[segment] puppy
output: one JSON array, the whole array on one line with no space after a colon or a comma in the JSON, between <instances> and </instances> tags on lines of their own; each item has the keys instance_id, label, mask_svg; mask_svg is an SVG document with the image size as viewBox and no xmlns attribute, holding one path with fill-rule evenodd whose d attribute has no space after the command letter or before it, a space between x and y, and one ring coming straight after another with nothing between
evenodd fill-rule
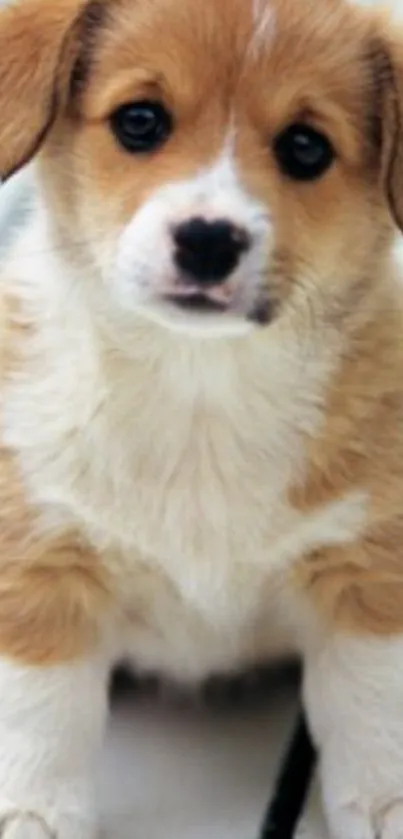
<instances>
[{"instance_id":1,"label":"puppy","mask_svg":"<svg viewBox=\"0 0 403 839\"><path fill-rule=\"evenodd\" d=\"M107 677L115 661L131 658L143 672L156 671L187 684L292 652L303 660L305 706L320 754L324 804L333 839L401 839L403 830L403 286L394 252L396 228L403 228L403 40L383 18L341 0L25 0L0 12L0 174L5 178L35 156L38 190L32 215L1 275L0 620L0 832L1 839L91 839L96 831L90 784L105 726Z\"/></svg>"}]
</instances>

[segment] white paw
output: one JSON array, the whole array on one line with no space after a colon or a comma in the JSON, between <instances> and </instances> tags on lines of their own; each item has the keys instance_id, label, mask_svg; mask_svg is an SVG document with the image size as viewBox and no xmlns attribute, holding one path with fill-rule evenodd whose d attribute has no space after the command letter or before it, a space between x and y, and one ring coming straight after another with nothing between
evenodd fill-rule
<instances>
[{"instance_id":1,"label":"white paw","mask_svg":"<svg viewBox=\"0 0 403 839\"><path fill-rule=\"evenodd\" d=\"M55 839L54 833L46 824L43 819L32 814L11 813L3 817L0 822L0 835L1 839Z\"/></svg>"},{"instance_id":2,"label":"white paw","mask_svg":"<svg viewBox=\"0 0 403 839\"><path fill-rule=\"evenodd\" d=\"M403 839L403 798L383 810L364 806L357 803L337 807L327 808L328 823L332 839Z\"/></svg>"},{"instance_id":3,"label":"white paw","mask_svg":"<svg viewBox=\"0 0 403 839\"><path fill-rule=\"evenodd\" d=\"M56 813L52 813L47 818L33 811L25 811L8 808L0 808L0 839L94 839L92 826L69 816L60 816Z\"/></svg>"},{"instance_id":4,"label":"white paw","mask_svg":"<svg viewBox=\"0 0 403 839\"><path fill-rule=\"evenodd\" d=\"M399 777L402 778L403 771L399 771L395 778L390 777L387 766L388 757L386 753L377 763L375 757L373 766L362 767L361 779L353 771L354 761L345 760L344 766L328 761L325 769L322 768L322 782L324 803L331 839L403 839L403 782L399 782ZM384 783L387 778L391 783ZM382 763L385 769L382 773ZM378 784L375 782L378 775ZM403 769L403 756L401 770Z\"/></svg>"}]
</instances>

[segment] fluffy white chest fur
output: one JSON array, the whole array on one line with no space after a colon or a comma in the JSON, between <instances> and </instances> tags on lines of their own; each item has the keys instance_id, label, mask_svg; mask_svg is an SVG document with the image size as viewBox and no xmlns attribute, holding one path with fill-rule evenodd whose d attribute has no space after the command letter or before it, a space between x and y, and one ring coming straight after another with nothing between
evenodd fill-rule
<instances>
[{"instance_id":1,"label":"fluffy white chest fur","mask_svg":"<svg viewBox=\"0 0 403 839\"><path fill-rule=\"evenodd\" d=\"M38 245L37 232L34 247L23 241L22 248L30 257L18 261L8 274L14 287L17 273L21 298L29 317L33 315L39 331L29 348L25 371L8 391L4 410L6 443L16 449L31 492L52 520L56 516L78 524L113 566L127 612L137 617L124 642L145 667L162 667L184 676L233 665L235 661L276 654L291 644L296 621L286 611L286 571L305 551L326 543L341 543L354 537L363 522L363 498L355 495L305 517L292 509L286 497L289 487L304 471L305 435L317 432L322 420L325 385L336 353L327 334L328 350L315 335L315 342L296 337L294 324L237 339L207 340L177 335L140 319L128 336L122 323L120 338L130 353L114 350L106 317L95 317L79 281L64 283L66 269Z\"/></svg>"}]
</instances>

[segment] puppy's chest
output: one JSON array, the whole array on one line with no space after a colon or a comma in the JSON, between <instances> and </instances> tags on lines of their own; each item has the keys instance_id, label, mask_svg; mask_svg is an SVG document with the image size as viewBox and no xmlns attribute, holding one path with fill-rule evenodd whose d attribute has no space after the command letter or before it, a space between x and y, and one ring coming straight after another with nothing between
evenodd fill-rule
<instances>
[{"instance_id":1,"label":"puppy's chest","mask_svg":"<svg viewBox=\"0 0 403 839\"><path fill-rule=\"evenodd\" d=\"M22 454L25 472L38 501L45 506L51 504L76 520L102 552L111 547L120 558L118 569L128 601L139 595L140 578L149 581L149 571L154 577L158 591L169 592L209 621L226 626L250 622L259 610L263 590L281 578L291 562L305 551L325 541L329 530L333 541L349 510L322 511L307 518L300 515L288 502L288 489L304 469L304 432L314 433L321 420L316 391L311 389L310 399L298 379L301 371L295 370L295 384L288 375L287 388L268 386L265 376L239 375L233 364L214 365L181 365L153 375L130 370L126 380L120 370L119 386L106 388L86 423L82 421L79 391L65 403L65 414L60 421L60 400L55 400L56 382L48 378L49 394L42 389L40 401L27 387L24 391L24 415L30 417L30 426L19 422L11 401L8 417L12 440ZM148 573L142 578L140 567Z\"/></svg>"},{"instance_id":2,"label":"puppy's chest","mask_svg":"<svg viewBox=\"0 0 403 839\"><path fill-rule=\"evenodd\" d=\"M81 455L88 466L71 485L73 505L97 543L117 545L122 557L126 590L138 587L137 563L144 564L178 593L181 599L207 619L231 624L248 620L258 607L262 586L282 573L288 557L295 554L301 519L288 502L288 489L302 467L304 459L304 444L297 418L301 419L301 407L295 398L277 406L266 390L252 387L243 391L229 378L219 387L203 387L199 381L193 388L167 386L164 380L157 380L153 387L136 394L129 414L123 397L94 419L87 439L81 438ZM318 419L313 408L305 417L305 422L314 424Z\"/></svg>"},{"instance_id":3,"label":"puppy's chest","mask_svg":"<svg viewBox=\"0 0 403 839\"><path fill-rule=\"evenodd\" d=\"M124 554L130 558L132 545L146 561L152 563L172 579L185 597L203 608L216 608L220 599L239 598L239 581L243 578L242 587L252 591L262 574L269 575L270 555L275 556L278 540L289 530L294 515L287 501L287 474L290 470L295 440L274 442L271 424L250 419L248 424L229 417L224 412L198 405L189 413L166 409L162 415L166 427L160 428L151 443L144 427L137 429L126 494L117 500L116 512L121 514L129 498L131 509L124 514L126 522L131 521L122 543Z\"/></svg>"},{"instance_id":4,"label":"puppy's chest","mask_svg":"<svg viewBox=\"0 0 403 839\"><path fill-rule=\"evenodd\" d=\"M233 412L200 399L190 405L162 399L158 410L151 412L145 407L132 418L131 430L122 446L123 438L115 438L107 444L108 462L103 478L95 485L77 487L81 509L97 539L117 542L129 566L138 558L168 576L187 599L207 602L212 609L219 598L228 599L232 588L239 588L239 577L245 577L243 584L252 589L262 573L269 574L271 556L275 557L278 541L291 529L295 515L287 502L287 488L293 467L300 459L300 442L295 435L280 429L280 418L271 416L267 406L254 411L252 406L240 406Z\"/></svg>"}]
</instances>

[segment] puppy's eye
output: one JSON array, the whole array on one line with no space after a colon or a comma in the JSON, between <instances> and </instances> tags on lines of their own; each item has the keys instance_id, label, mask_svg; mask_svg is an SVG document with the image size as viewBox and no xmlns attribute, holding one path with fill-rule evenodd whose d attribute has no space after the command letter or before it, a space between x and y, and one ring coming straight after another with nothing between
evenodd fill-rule
<instances>
[{"instance_id":1,"label":"puppy's eye","mask_svg":"<svg viewBox=\"0 0 403 839\"><path fill-rule=\"evenodd\" d=\"M274 146L274 152L281 170L286 176L299 181L312 181L323 175L326 170L330 168L335 156L334 149L326 136L308 125L301 123L297 123L290 126L275 139Z\"/></svg>"},{"instance_id":2,"label":"puppy's eye","mask_svg":"<svg viewBox=\"0 0 403 839\"><path fill-rule=\"evenodd\" d=\"M144 101L120 106L110 117L111 128L118 141L125 150L132 153L150 152L159 147L167 138L172 131L173 123L172 116L160 102Z\"/></svg>"}]
</instances>

